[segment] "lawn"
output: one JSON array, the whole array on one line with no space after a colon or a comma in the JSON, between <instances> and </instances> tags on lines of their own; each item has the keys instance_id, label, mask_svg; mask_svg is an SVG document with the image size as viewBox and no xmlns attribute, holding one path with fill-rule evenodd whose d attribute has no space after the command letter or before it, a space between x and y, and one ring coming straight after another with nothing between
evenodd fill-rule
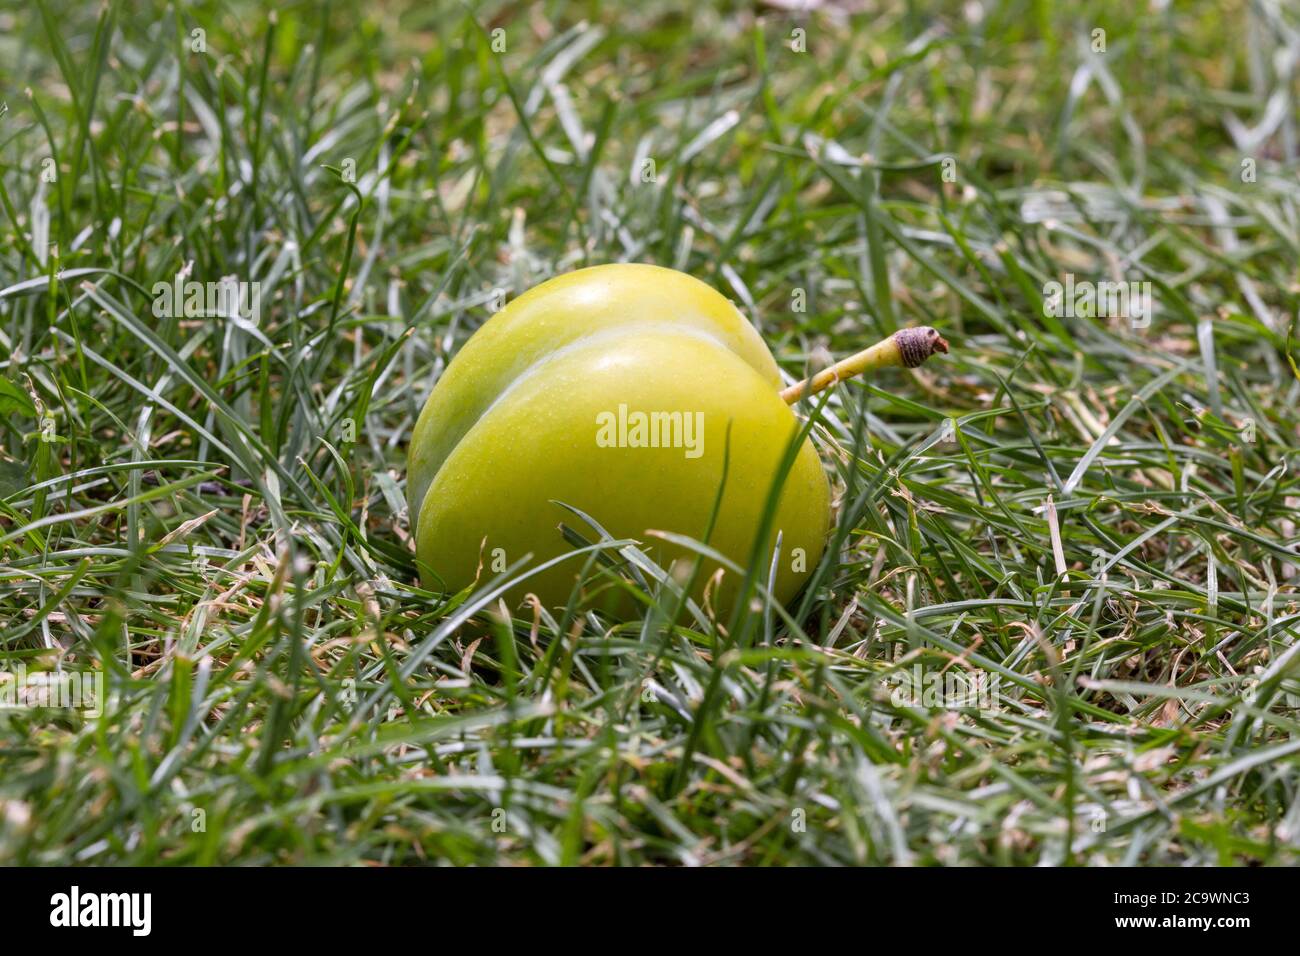
<instances>
[{"instance_id":1,"label":"lawn","mask_svg":"<svg viewBox=\"0 0 1300 956\"><path fill-rule=\"evenodd\" d=\"M255 3L18 0L0 13L0 671L0 863L155 864L1179 865L1300 864L1300 11L1287 2L1101 2L797 3L283 3L273 17ZM800 405L832 486L835 522L825 555L788 609L757 596L736 618L676 603L612 557L592 573L639 597L641 612L620 622L579 596L558 610L499 600L515 566L454 594L420 587L406 493L405 447L424 400L452 357L493 312L545 278L590 264L644 261L685 270L733 300L762 333L790 383L905 326L934 325L953 347L918 370L881 370ZM38 694L76 681L95 692L70 708Z\"/></svg>"}]
</instances>

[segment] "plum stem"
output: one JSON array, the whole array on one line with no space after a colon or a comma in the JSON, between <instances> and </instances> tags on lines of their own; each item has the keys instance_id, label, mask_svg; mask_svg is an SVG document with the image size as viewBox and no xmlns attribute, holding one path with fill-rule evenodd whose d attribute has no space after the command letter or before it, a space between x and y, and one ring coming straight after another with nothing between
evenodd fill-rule
<instances>
[{"instance_id":1,"label":"plum stem","mask_svg":"<svg viewBox=\"0 0 1300 956\"><path fill-rule=\"evenodd\" d=\"M931 326L904 329L862 351L842 360L815 374L782 390L779 396L788 404L793 404L806 396L816 394L841 381L878 368L897 367L916 368L937 352L948 353L948 342Z\"/></svg>"}]
</instances>

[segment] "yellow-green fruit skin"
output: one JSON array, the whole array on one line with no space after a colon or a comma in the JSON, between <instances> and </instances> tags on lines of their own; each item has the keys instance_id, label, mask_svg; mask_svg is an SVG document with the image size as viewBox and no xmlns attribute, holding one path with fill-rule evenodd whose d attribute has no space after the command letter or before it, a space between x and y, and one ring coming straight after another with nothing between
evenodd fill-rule
<instances>
[{"instance_id":1,"label":"yellow-green fruit skin","mask_svg":"<svg viewBox=\"0 0 1300 956\"><path fill-rule=\"evenodd\" d=\"M619 264L580 269L536 286L491 318L469 339L436 385L414 429L408 455L408 498L415 520L417 561L425 587L454 591L490 578L493 561L512 564L530 553L529 568L573 549L559 530L561 521L593 541L596 533L555 501L562 501L588 514L616 538L634 538L663 568L691 553L646 533L655 529L703 539L726 468L726 485L709 545L742 567L747 567L768 495L799 422L778 395L780 377L770 352L756 331L725 297L689 275L651 265ZM821 555L829 523L830 488L813 446L805 438L786 479L763 557L764 575L778 532L782 539L774 593L783 603L792 599ZM533 593L550 608L567 604L586 558L578 555L524 581L510 597ZM631 447L652 436L637 431L638 412L659 425L667 447ZM701 583L717 568L705 561ZM725 602L729 587L714 602Z\"/></svg>"}]
</instances>

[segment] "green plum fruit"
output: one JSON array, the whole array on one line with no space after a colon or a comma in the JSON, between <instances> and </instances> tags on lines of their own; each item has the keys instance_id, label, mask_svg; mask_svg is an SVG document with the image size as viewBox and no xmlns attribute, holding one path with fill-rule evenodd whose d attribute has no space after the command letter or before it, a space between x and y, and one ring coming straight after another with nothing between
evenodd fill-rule
<instances>
[{"instance_id":1,"label":"green plum fruit","mask_svg":"<svg viewBox=\"0 0 1300 956\"><path fill-rule=\"evenodd\" d=\"M463 346L435 385L414 428L409 447L407 487L422 581L433 590L458 591L528 557L527 569L574 550L561 531L562 522L592 542L597 534L559 501L590 516L614 537L631 539L665 570L696 553L653 533L668 532L701 540L742 568L749 565L773 483L800 425L788 403L803 394L782 394L779 370L763 339L730 301L702 282L674 270L644 264L611 264L560 275L526 292L488 320ZM774 597L789 603L822 554L830 520L830 486L813 445L804 438L785 477L760 557L765 571L780 533ZM526 578L506 596L513 603L531 591L547 607L567 605L588 556L577 555ZM729 571L712 599L716 608L730 601L738 578ZM706 559L696 585L697 599L719 567ZM617 614L630 608L625 596L597 602ZM876 359L877 364L907 364L896 349Z\"/></svg>"}]
</instances>

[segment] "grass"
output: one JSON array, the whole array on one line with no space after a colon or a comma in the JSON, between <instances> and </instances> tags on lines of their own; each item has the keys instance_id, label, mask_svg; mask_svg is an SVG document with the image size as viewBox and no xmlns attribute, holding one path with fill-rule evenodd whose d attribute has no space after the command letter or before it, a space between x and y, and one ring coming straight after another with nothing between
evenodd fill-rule
<instances>
[{"instance_id":1,"label":"grass","mask_svg":"<svg viewBox=\"0 0 1300 956\"><path fill-rule=\"evenodd\" d=\"M0 863L1292 864L1300 862L1299 385L1293 327L1300 304L1297 79L1277 65L1300 54L1300 21L1285 3L1123 3L831 4L812 14L762 6L543 4L285 4L273 21L255 4L29 1L0 11L0 653L6 669L102 673L104 714L42 708L0 710ZM734 623L680 614L653 588L644 619L618 625L577 604L554 616L496 602L491 581L464 595L417 587L403 477L405 440L437 375L494 306L559 271L620 259L684 268L732 298L757 324L792 381L827 350L841 357L903 325L934 324L953 344L952 356L834 389L810 426L836 490L837 531L811 585L786 614L761 601ZM178 274L261 282L259 323L206 313L156 317L154 287ZM1150 283L1156 310L1148 324L1095 313L1053 318L1045 286L1066 278ZM987 707L943 708L897 694L902 674L983 679L999 693Z\"/></svg>"}]
</instances>

